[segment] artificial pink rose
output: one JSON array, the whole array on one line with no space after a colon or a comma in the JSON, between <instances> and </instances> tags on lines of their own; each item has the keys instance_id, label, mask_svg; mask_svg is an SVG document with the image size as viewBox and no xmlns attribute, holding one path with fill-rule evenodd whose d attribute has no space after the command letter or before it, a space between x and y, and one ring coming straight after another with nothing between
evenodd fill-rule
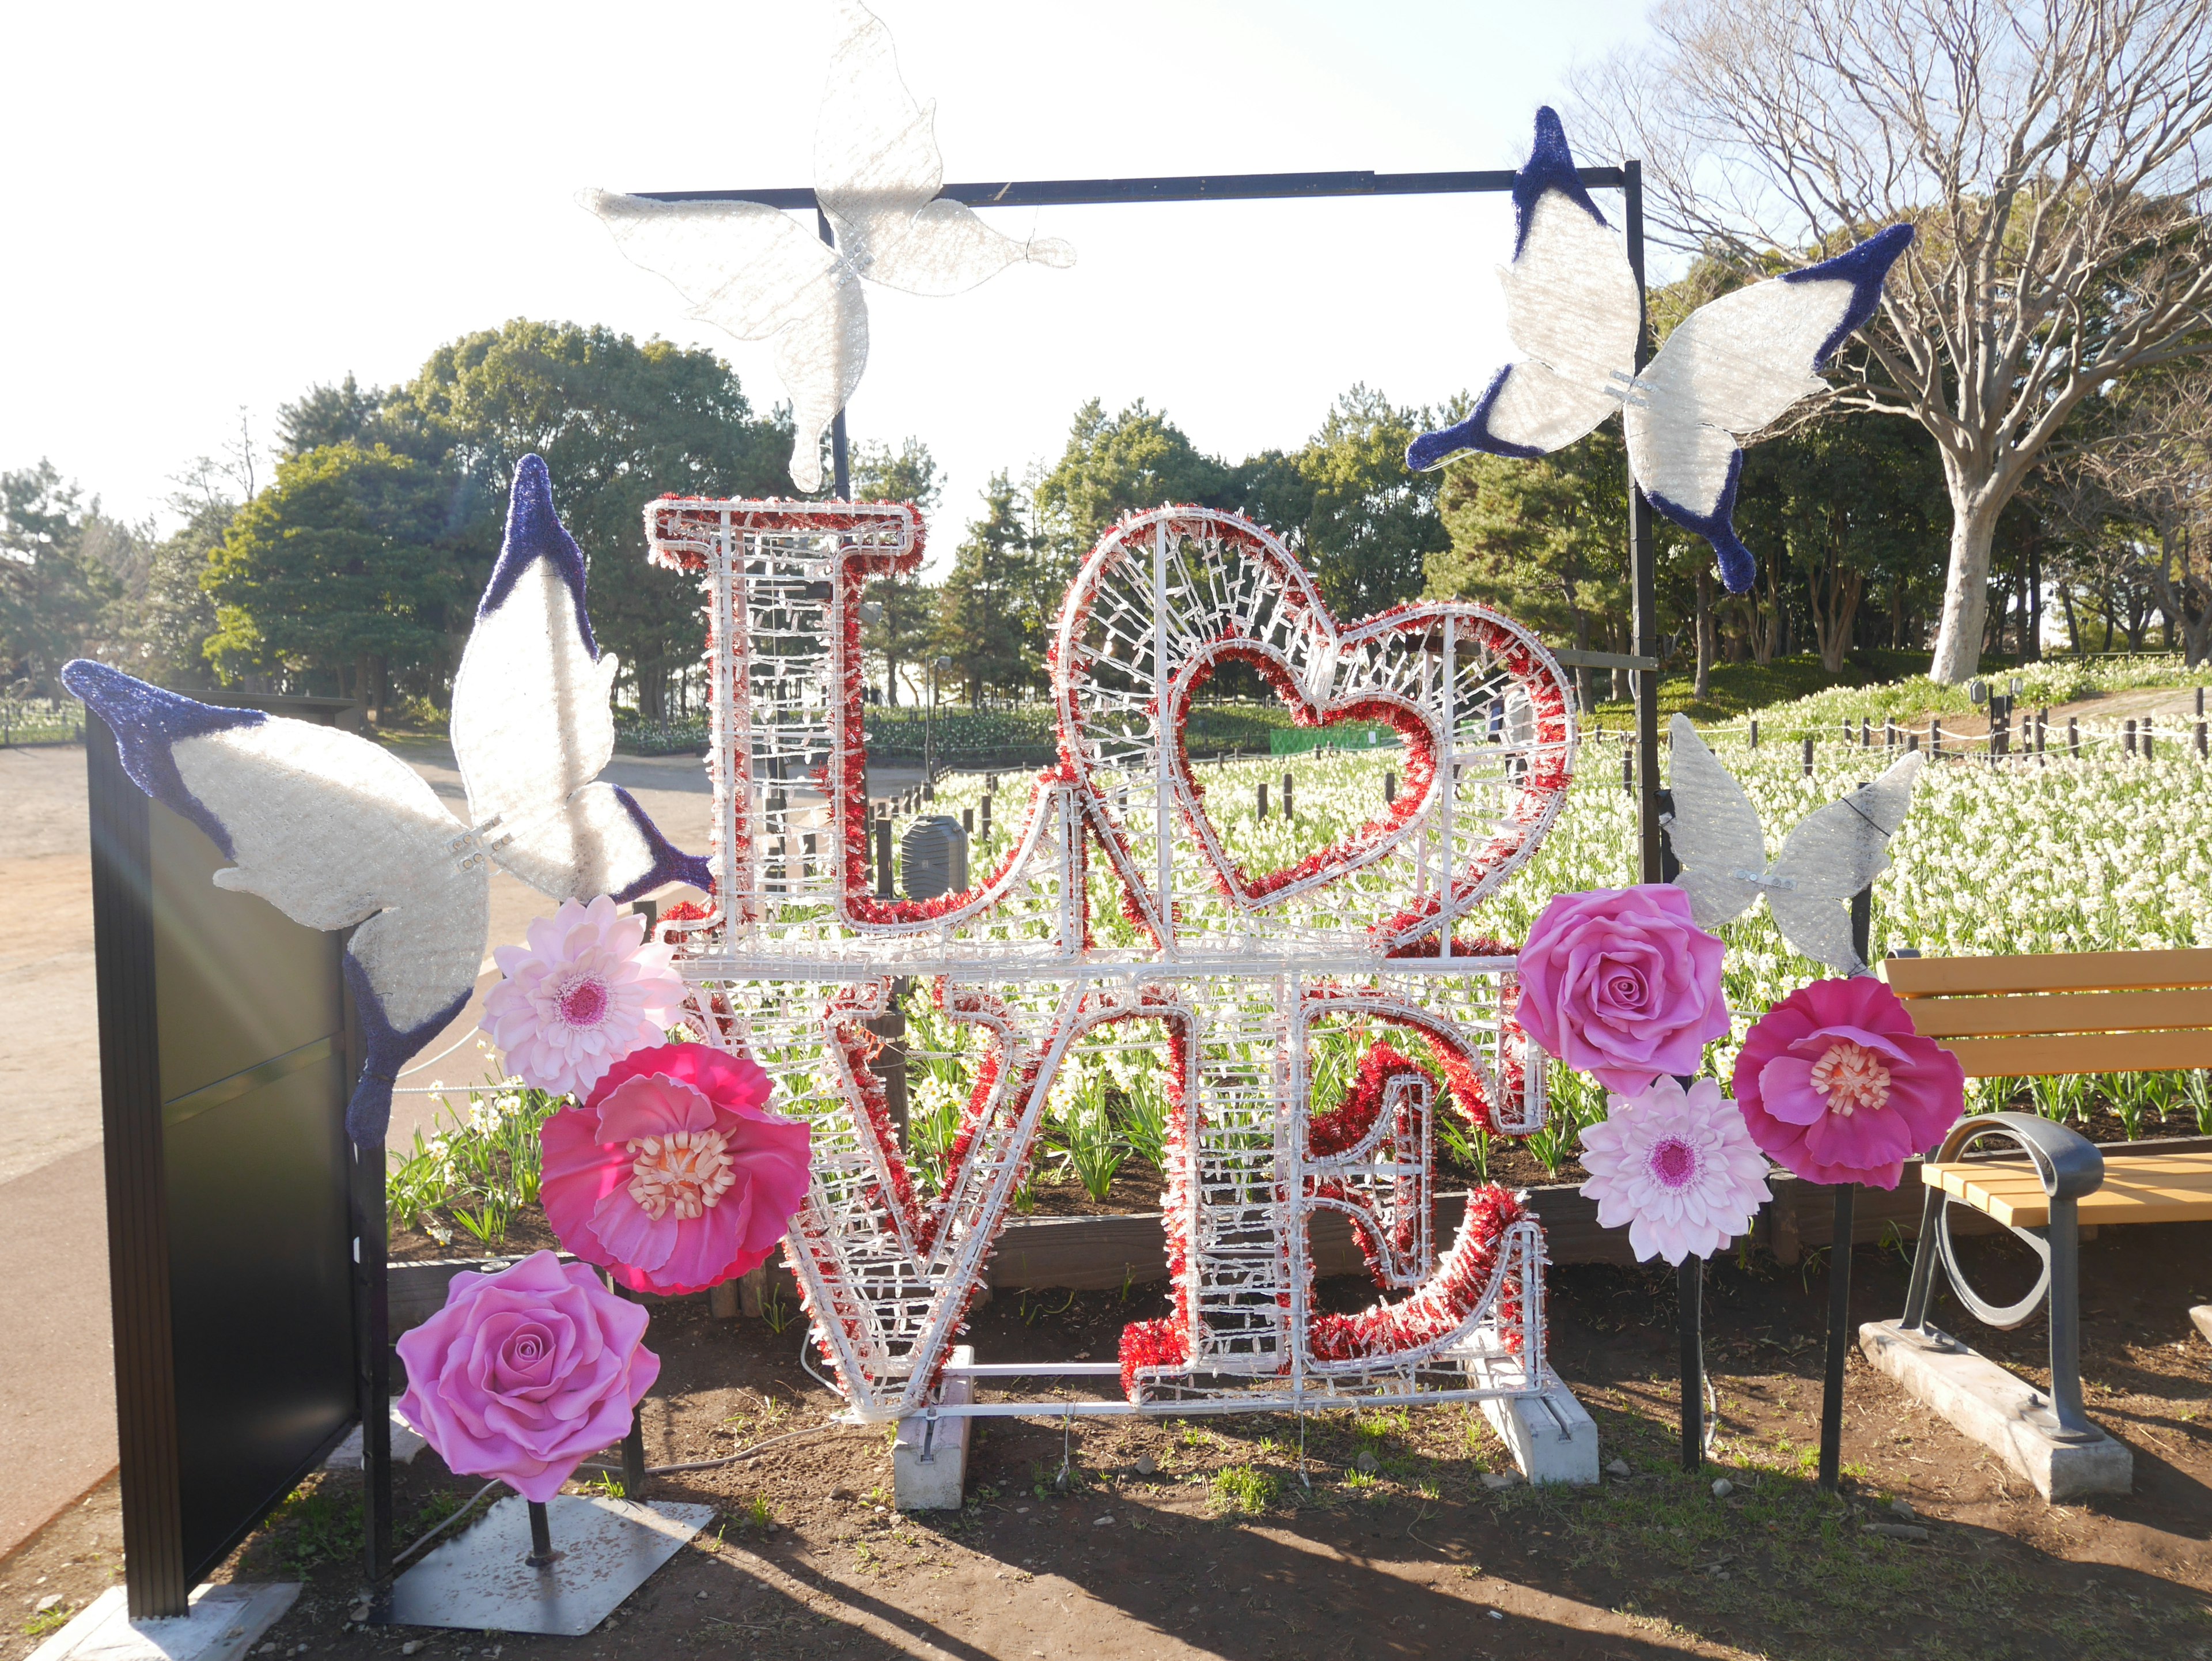
<instances>
[{"instance_id":1,"label":"artificial pink rose","mask_svg":"<svg viewBox=\"0 0 2212 1661\"><path fill-rule=\"evenodd\" d=\"M1694 926L1688 895L1670 885L1556 895L1537 919L1518 955L1521 990L1517 1017L1529 1037L1551 1055L1624 1096L1638 1095L1657 1076L1695 1074L1701 1068L1705 1043L1728 1035L1731 1024L1722 991L1723 942Z\"/></svg>"},{"instance_id":2,"label":"artificial pink rose","mask_svg":"<svg viewBox=\"0 0 2212 1661\"><path fill-rule=\"evenodd\" d=\"M453 1277L444 1308L397 1341L409 1383L398 1410L456 1474L496 1476L536 1503L550 1500L583 1459L625 1437L635 1408L659 1375L659 1359L641 1345L648 1312L611 1292L584 1264L562 1264L553 1252L541 1250L495 1275L462 1271Z\"/></svg>"},{"instance_id":3,"label":"artificial pink rose","mask_svg":"<svg viewBox=\"0 0 2212 1661\"><path fill-rule=\"evenodd\" d=\"M684 1043L633 1052L603 1075L583 1107L563 1109L540 1127L543 1162L540 1197L551 1226L565 1248L635 1289L672 1295L702 1290L742 1275L767 1258L805 1197L809 1173L810 1128L765 1108L771 1082L757 1062L702 1044Z\"/></svg>"},{"instance_id":4,"label":"artificial pink rose","mask_svg":"<svg viewBox=\"0 0 2212 1661\"><path fill-rule=\"evenodd\" d=\"M1953 1054L1917 1033L1905 1006L1887 985L1869 976L1817 980L1777 1003L1752 1029L1735 1065L1734 1092L1753 1139L1762 1150L1801 1177L1820 1183L1857 1182L1893 1189L1907 1157L1935 1147L1964 1110L1964 1068Z\"/></svg>"}]
</instances>

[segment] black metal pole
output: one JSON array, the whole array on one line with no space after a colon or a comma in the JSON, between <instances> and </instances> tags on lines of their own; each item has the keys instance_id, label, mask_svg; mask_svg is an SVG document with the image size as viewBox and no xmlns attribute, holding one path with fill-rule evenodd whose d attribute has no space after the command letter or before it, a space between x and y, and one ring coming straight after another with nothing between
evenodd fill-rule
<instances>
[{"instance_id":1,"label":"black metal pole","mask_svg":"<svg viewBox=\"0 0 2212 1661\"><path fill-rule=\"evenodd\" d=\"M1701 1314L1704 1259L1692 1255L1678 1265L1678 1335L1680 1348L1680 1415L1682 1466L1686 1472L1696 1473L1704 1463L1705 1427ZM1662 827L1659 825L1657 881L1672 882L1681 867ZM1654 789L1650 795L1655 818L1673 817L1674 803L1671 791ZM1694 1080L1686 1076L1678 1080L1686 1090Z\"/></svg>"},{"instance_id":2,"label":"black metal pole","mask_svg":"<svg viewBox=\"0 0 2212 1661\"><path fill-rule=\"evenodd\" d=\"M1657 770L1658 734L1658 672L1656 666L1634 670L1637 770L1638 775L1639 879L1644 883L1662 882ZM1629 551L1632 577L1633 655L1656 660L1658 629L1652 508L1632 472L1629 478ZM1626 252L1642 299L1644 284L1644 225L1640 161L1630 161L1621 168ZM1651 352L1648 317L1640 317L1634 361L1638 372L1649 363Z\"/></svg>"},{"instance_id":3,"label":"black metal pole","mask_svg":"<svg viewBox=\"0 0 2212 1661\"><path fill-rule=\"evenodd\" d=\"M547 1504L529 1500L527 1506L532 1540L531 1549L525 1561L530 1567L540 1568L548 1567L560 1555L552 1548L550 1533L550 1523Z\"/></svg>"},{"instance_id":4,"label":"black metal pole","mask_svg":"<svg viewBox=\"0 0 2212 1661\"><path fill-rule=\"evenodd\" d=\"M1840 1478L1840 1445L1845 1365L1851 1341L1850 1305L1856 1183L1845 1183L1835 1188L1830 1255L1830 1305L1821 1422L1819 1483L1826 1491L1837 1492ZM1852 896L1850 911L1854 951L1863 964L1870 955L1871 885Z\"/></svg>"},{"instance_id":5,"label":"black metal pole","mask_svg":"<svg viewBox=\"0 0 2212 1661\"><path fill-rule=\"evenodd\" d=\"M391 1352L387 1295L387 1249L385 1144L380 1141L368 1147L348 1144L352 1163L349 1202L354 1263L352 1270L357 1409L362 1436L364 1572L373 1605L387 1596L394 1553L389 1407ZM349 1049L352 1022L348 1020Z\"/></svg>"},{"instance_id":6,"label":"black metal pole","mask_svg":"<svg viewBox=\"0 0 2212 1661\"><path fill-rule=\"evenodd\" d=\"M1850 1341L1850 1301L1856 1183L1844 1183L1835 1186L1830 1259L1830 1307L1821 1421L1819 1481L1821 1488L1832 1493L1839 1488L1842 1416L1845 1363Z\"/></svg>"},{"instance_id":7,"label":"black metal pole","mask_svg":"<svg viewBox=\"0 0 2212 1661\"><path fill-rule=\"evenodd\" d=\"M1704 1463L1704 1421L1701 1311L1704 1258L1689 1254L1678 1267L1678 1329L1681 1386L1680 1447L1684 1471L1696 1473Z\"/></svg>"},{"instance_id":8,"label":"black metal pole","mask_svg":"<svg viewBox=\"0 0 2212 1661\"><path fill-rule=\"evenodd\" d=\"M623 1443L623 1496L626 1500L642 1503L646 1469L642 1437L641 1408L634 1410L632 1425Z\"/></svg>"},{"instance_id":9,"label":"black metal pole","mask_svg":"<svg viewBox=\"0 0 2212 1661\"><path fill-rule=\"evenodd\" d=\"M835 416L832 425L834 496L837 500L850 501L851 493L848 444L845 413L842 404ZM818 232L821 241L835 247L834 232L826 214L817 204L816 208Z\"/></svg>"}]
</instances>

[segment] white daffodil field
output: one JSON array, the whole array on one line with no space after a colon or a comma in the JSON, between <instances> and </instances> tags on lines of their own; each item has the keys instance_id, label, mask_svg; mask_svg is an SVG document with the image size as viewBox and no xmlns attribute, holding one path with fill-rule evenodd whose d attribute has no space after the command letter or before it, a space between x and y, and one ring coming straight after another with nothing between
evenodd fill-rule
<instances>
[{"instance_id":1,"label":"white daffodil field","mask_svg":"<svg viewBox=\"0 0 2212 1661\"><path fill-rule=\"evenodd\" d=\"M2174 743L2149 762L2105 745L2094 759L1954 757L1924 766L1911 814L1892 844L1893 867L1875 885L1871 934L1875 954L1909 946L1929 956L2212 946L2212 769ZM1250 871L1285 867L1350 833L1379 811L1385 770L1404 770L1401 753L1393 751L1254 757L1204 769L1209 802L1229 850ZM1616 735L1583 745L1570 800L1535 858L1491 901L1476 928L1517 941L1552 894L1634 882L1635 800L1624 786ZM1882 770L1883 751L1818 742L1809 777L1797 743L1751 748L1740 730L1712 732L1707 739L1759 808L1772 853L1802 816ZM2130 1127L2212 1129L2212 1102L2203 1073L2035 1081L2033 1103L2051 1117L2079 1116L2100 1098ZM1775 1001L1825 970L1787 948L1763 905L1721 931L1729 944L1725 989L1736 1018L1735 1039L1712 1047L1708 1064L1725 1081L1742 1034ZM1117 1064L1112 1090L1090 1074L1110 1064L1098 1056L1072 1068L1055 1095L1055 1138L1071 1176L1107 1162L1108 1101L1136 1100ZM969 1068L957 1034L917 1010L915 1123L951 1122ZM1586 1080L1553 1068L1556 1128L1532 1141L1547 1167L1571 1153L1577 1127L1603 1114L1602 1094ZM1019 778L1002 777L993 838L975 847L970 870L988 868L1018 814ZM944 779L929 811L957 814L981 802L981 775ZM1995 1107L2017 1093L2015 1080L1987 1080L1974 1086L1977 1104ZM1094 914L1113 917L1103 872L1094 870ZM1296 818L1280 814L1280 778L1295 775ZM1267 783L1272 812L1256 816L1258 786ZM1482 1148L1454 1149L1479 1165Z\"/></svg>"}]
</instances>

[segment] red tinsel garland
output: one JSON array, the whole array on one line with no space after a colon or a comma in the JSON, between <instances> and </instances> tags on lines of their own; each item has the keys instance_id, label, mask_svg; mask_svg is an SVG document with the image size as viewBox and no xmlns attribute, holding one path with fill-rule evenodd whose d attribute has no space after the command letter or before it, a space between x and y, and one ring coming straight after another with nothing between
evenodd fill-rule
<instances>
[{"instance_id":1,"label":"red tinsel garland","mask_svg":"<svg viewBox=\"0 0 2212 1661\"><path fill-rule=\"evenodd\" d=\"M1443 1339L1466 1324L1481 1302L1498 1269L1500 1240L1507 1229L1527 1214L1520 1197L1492 1183L1471 1190L1458 1238L1428 1282L1408 1298L1395 1303L1379 1303L1356 1315L1312 1314L1308 1322L1308 1343L1313 1360L1321 1362L1353 1361L1391 1356ZM1518 1284L1508 1282L1497 1305L1496 1320L1510 1347L1518 1353L1521 1294Z\"/></svg>"}]
</instances>

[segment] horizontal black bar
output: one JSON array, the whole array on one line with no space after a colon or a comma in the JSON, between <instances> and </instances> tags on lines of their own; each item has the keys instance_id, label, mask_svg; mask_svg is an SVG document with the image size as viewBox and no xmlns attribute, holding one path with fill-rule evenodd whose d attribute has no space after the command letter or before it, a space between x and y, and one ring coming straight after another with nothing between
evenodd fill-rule
<instances>
[{"instance_id":1,"label":"horizontal black bar","mask_svg":"<svg viewBox=\"0 0 2212 1661\"><path fill-rule=\"evenodd\" d=\"M940 196L976 206L1028 207L1153 202L1285 199L1336 197L1499 192L1511 189L1516 174L1508 169L1386 174L1359 171L947 184L940 188ZM667 202L745 201L789 210L814 208L817 198L811 186L636 192L644 198ZM1618 188L1623 184L1622 170L1613 167L1579 169L1580 180L1587 188Z\"/></svg>"},{"instance_id":2,"label":"horizontal black bar","mask_svg":"<svg viewBox=\"0 0 2212 1661\"><path fill-rule=\"evenodd\" d=\"M1556 648L1548 648L1554 660L1565 667L1585 667L1601 669L1653 670L1660 666L1657 659L1646 656Z\"/></svg>"}]
</instances>

